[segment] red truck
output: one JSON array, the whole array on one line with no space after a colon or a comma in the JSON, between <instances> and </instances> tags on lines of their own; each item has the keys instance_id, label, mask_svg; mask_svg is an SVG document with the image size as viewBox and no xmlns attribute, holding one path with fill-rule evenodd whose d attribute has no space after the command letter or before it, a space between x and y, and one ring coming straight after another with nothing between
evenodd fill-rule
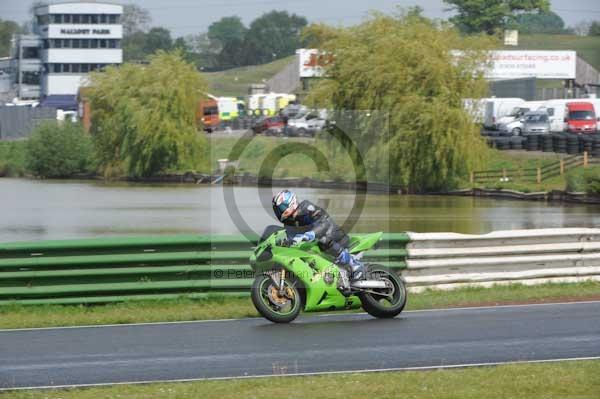
<instances>
[{"instance_id":1,"label":"red truck","mask_svg":"<svg viewBox=\"0 0 600 399\"><path fill-rule=\"evenodd\" d=\"M598 130L598 122L593 104L589 102L572 102L566 104L565 117L564 121L566 124L567 131L571 133L590 134L595 134Z\"/></svg>"},{"instance_id":2,"label":"red truck","mask_svg":"<svg viewBox=\"0 0 600 399\"><path fill-rule=\"evenodd\" d=\"M207 98L209 99L204 99L199 102L196 114L196 119L199 123L201 121L205 131L210 133L217 129L220 122L218 106L217 101L211 98Z\"/></svg>"}]
</instances>

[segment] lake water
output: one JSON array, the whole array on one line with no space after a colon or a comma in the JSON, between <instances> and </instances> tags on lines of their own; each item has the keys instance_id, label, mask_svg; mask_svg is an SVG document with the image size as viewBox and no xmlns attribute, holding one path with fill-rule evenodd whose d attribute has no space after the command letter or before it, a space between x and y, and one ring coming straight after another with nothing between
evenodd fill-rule
<instances>
[{"instance_id":1,"label":"lake water","mask_svg":"<svg viewBox=\"0 0 600 399\"><path fill-rule=\"evenodd\" d=\"M260 232L266 225L276 223L269 206L272 190L247 187L226 188L221 186L180 185L158 185L72 181L44 181L20 179L0 179L0 242L31 240L118 236L170 234L239 234L242 230ZM560 227L594 227L600 224L600 207L591 205L579 205L464 197L432 196L368 195L361 213L354 212L355 196L353 192L322 189L294 189L301 199L308 199L321 205L340 223L349 220L356 222L348 226L355 232L371 232L375 231L398 232L406 231L427 232L442 231L468 233L483 233L496 230Z\"/></svg>"}]
</instances>

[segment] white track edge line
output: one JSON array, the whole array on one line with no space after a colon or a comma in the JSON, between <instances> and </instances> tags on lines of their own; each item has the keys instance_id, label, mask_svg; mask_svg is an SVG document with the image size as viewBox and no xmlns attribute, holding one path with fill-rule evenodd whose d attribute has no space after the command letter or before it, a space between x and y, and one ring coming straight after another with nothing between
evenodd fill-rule
<instances>
[{"instance_id":1,"label":"white track edge line","mask_svg":"<svg viewBox=\"0 0 600 399\"><path fill-rule=\"evenodd\" d=\"M583 361L600 360L600 356L592 357L561 358L551 359L529 360L497 362L455 364L447 365L406 367L378 369L370 369L316 372L297 373L269 375L250 375L226 377L217 377L163 380L157 380L135 381L128 382L77 384L67 385L45 386L16 387L12 388L0 388L0 392L5 391L46 389L54 390L59 389L85 388L129 385L139 385L161 383L177 383L209 381L249 379L257 379L287 377L298 377L347 374L368 373L394 372L407 371L420 371L467 368L484 367L517 364L555 363L569 361Z\"/></svg>"},{"instance_id":2,"label":"white track edge line","mask_svg":"<svg viewBox=\"0 0 600 399\"><path fill-rule=\"evenodd\" d=\"M133 323L111 324L72 326L42 327L37 327L10 329L0 329L0 333L8 332L48 330L75 329L93 328L114 327L130 327L141 326L164 325L205 323L216 322L227 322L263 319L262 317L249 317L247 318L209 319L205 320L172 321L162 322L147 322ZM600 304L600 300L595 300L591 301L552 302L546 303L521 304L489 306L457 307L431 309L413 310L408 310L401 313L415 313L438 312L466 310L468 311L475 310L483 310L509 308L534 307L543 306L562 305ZM320 314L317 312L313 313L304 313L301 317L318 317L349 316L366 315L366 312L348 313L341 314L337 313L330 313Z\"/></svg>"}]
</instances>

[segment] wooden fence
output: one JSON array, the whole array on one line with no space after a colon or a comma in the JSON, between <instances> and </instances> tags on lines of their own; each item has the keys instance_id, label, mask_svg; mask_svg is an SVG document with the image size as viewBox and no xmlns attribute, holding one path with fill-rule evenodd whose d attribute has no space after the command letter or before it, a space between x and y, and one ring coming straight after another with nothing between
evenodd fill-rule
<instances>
[{"instance_id":1,"label":"wooden fence","mask_svg":"<svg viewBox=\"0 0 600 399\"><path fill-rule=\"evenodd\" d=\"M564 175L567 170L581 166L586 168L591 164L600 164L600 158L588 156L588 152L584 152L583 155L574 155L563 158L553 163L534 168L502 169L479 171L473 171L470 175L470 180L471 184L476 183L481 183L495 181L512 181L533 182L540 183L550 178Z\"/></svg>"}]
</instances>

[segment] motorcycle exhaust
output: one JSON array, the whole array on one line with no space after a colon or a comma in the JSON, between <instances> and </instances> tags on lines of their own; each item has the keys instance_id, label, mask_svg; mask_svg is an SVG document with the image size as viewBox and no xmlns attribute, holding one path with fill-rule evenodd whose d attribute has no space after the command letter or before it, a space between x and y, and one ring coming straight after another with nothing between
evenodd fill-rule
<instances>
[{"instance_id":1,"label":"motorcycle exhaust","mask_svg":"<svg viewBox=\"0 0 600 399\"><path fill-rule=\"evenodd\" d=\"M351 287L353 288L362 289L383 289L387 288L387 287L384 281L376 280L360 280L351 283Z\"/></svg>"}]
</instances>

